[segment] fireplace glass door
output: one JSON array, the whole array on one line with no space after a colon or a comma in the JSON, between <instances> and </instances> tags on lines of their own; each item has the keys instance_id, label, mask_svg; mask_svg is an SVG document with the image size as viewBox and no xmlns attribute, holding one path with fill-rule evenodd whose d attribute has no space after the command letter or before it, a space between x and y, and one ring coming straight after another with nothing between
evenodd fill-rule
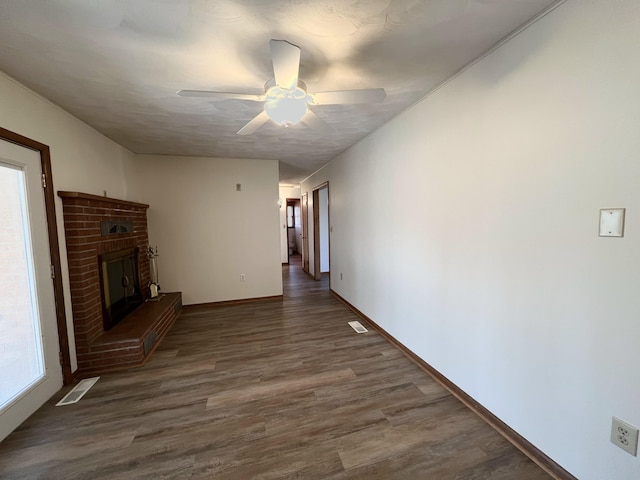
<instances>
[{"instance_id":1,"label":"fireplace glass door","mask_svg":"<svg viewBox=\"0 0 640 480\"><path fill-rule=\"evenodd\" d=\"M135 247L128 249L122 250L99 256L99 261L101 268L101 289L103 308L103 321L105 330L109 330L144 302L140 289L138 269L138 260L139 248Z\"/></svg>"}]
</instances>

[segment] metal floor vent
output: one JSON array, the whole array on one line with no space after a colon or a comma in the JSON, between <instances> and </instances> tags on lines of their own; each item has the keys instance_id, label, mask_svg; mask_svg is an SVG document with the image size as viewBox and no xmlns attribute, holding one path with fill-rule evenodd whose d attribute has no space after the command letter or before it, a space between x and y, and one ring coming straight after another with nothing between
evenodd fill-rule
<instances>
[{"instance_id":1,"label":"metal floor vent","mask_svg":"<svg viewBox=\"0 0 640 480\"><path fill-rule=\"evenodd\" d=\"M347 323L353 328L356 333L365 333L369 331L358 321L352 321Z\"/></svg>"},{"instance_id":2,"label":"metal floor vent","mask_svg":"<svg viewBox=\"0 0 640 480\"><path fill-rule=\"evenodd\" d=\"M62 406L72 404L78 402L88 391L99 379L101 377L91 377L93 378L84 379L79 382L74 388L57 403L56 406Z\"/></svg>"}]
</instances>

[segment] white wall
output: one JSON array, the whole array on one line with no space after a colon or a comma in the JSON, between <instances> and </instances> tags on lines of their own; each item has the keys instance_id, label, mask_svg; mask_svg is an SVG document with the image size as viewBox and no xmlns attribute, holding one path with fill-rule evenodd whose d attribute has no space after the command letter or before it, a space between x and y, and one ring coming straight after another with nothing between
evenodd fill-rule
<instances>
[{"instance_id":1,"label":"white wall","mask_svg":"<svg viewBox=\"0 0 640 480\"><path fill-rule=\"evenodd\" d=\"M570 472L582 480L635 480L640 478L640 461L609 442L612 414L640 427L640 319L640 190L637 183L640 176L640 62L636 61L640 38L640 7L636 1L570 0L303 182L302 193L327 180L331 186L331 248L332 288ZM599 208L627 207L625 238L602 238L597 235Z\"/></svg>"},{"instance_id":2,"label":"white wall","mask_svg":"<svg viewBox=\"0 0 640 480\"><path fill-rule=\"evenodd\" d=\"M282 202L282 206L280 209L279 219L280 237L280 241L281 263L288 263L288 250L287 229L286 206L286 200L288 199L300 198L300 186L293 187L291 186L279 186L279 198Z\"/></svg>"},{"instance_id":3,"label":"white wall","mask_svg":"<svg viewBox=\"0 0 640 480\"><path fill-rule=\"evenodd\" d=\"M280 239L278 195L278 162L269 160L250 160L138 155L126 173L132 200L149 204L148 216L150 244L159 246L159 282L163 291L182 291L184 305L282 295L282 275L279 243ZM238 183L242 185L240 193L235 189ZM240 281L240 274L245 274L246 281Z\"/></svg>"},{"instance_id":4,"label":"white wall","mask_svg":"<svg viewBox=\"0 0 640 480\"><path fill-rule=\"evenodd\" d=\"M132 160L133 154L102 135L84 123L0 72L0 126L49 146L51 157L53 183L56 191L76 191L100 195L106 190L109 196L117 198L127 198L127 193L123 173L124 165ZM56 196L56 211L67 322L72 368L75 372L77 367L68 274L68 269L61 198Z\"/></svg>"},{"instance_id":5,"label":"white wall","mask_svg":"<svg viewBox=\"0 0 640 480\"><path fill-rule=\"evenodd\" d=\"M319 190L319 226L320 248L320 272L329 272L330 267L329 256L329 209L328 188L325 187Z\"/></svg>"}]
</instances>

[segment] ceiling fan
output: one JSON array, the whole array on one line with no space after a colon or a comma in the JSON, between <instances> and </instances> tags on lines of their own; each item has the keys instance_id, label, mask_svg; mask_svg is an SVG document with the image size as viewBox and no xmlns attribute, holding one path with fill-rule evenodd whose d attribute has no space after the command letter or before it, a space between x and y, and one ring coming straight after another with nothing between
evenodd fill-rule
<instances>
[{"instance_id":1,"label":"ceiling fan","mask_svg":"<svg viewBox=\"0 0 640 480\"><path fill-rule=\"evenodd\" d=\"M334 130L311 110L308 106L325 105L369 103L382 101L387 96L383 88L308 93L306 86L299 78L300 48L286 41L271 39L270 44L271 54L274 74L274 78L265 84L265 93L261 95L255 95L238 93L195 90L181 90L176 93L184 97L207 97L218 100L235 99L264 102L264 110L238 131L238 135L248 135L253 133L269 120L286 127L300 122L308 127L327 132Z\"/></svg>"}]
</instances>

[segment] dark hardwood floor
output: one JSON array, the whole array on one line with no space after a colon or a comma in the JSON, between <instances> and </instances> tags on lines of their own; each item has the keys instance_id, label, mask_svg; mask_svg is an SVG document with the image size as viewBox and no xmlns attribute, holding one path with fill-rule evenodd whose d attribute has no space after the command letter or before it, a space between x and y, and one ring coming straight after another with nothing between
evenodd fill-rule
<instances>
[{"instance_id":1,"label":"dark hardwood floor","mask_svg":"<svg viewBox=\"0 0 640 480\"><path fill-rule=\"evenodd\" d=\"M204 308L187 308L146 365L129 371L104 375L79 403L64 407L53 406L68 389L53 398L0 445L0 479L320 479L539 480L551 478L536 466L371 328L367 334L357 334L346 324L357 317L328 293L328 277L316 283L295 263L283 267L285 290L284 301Z\"/></svg>"}]
</instances>

